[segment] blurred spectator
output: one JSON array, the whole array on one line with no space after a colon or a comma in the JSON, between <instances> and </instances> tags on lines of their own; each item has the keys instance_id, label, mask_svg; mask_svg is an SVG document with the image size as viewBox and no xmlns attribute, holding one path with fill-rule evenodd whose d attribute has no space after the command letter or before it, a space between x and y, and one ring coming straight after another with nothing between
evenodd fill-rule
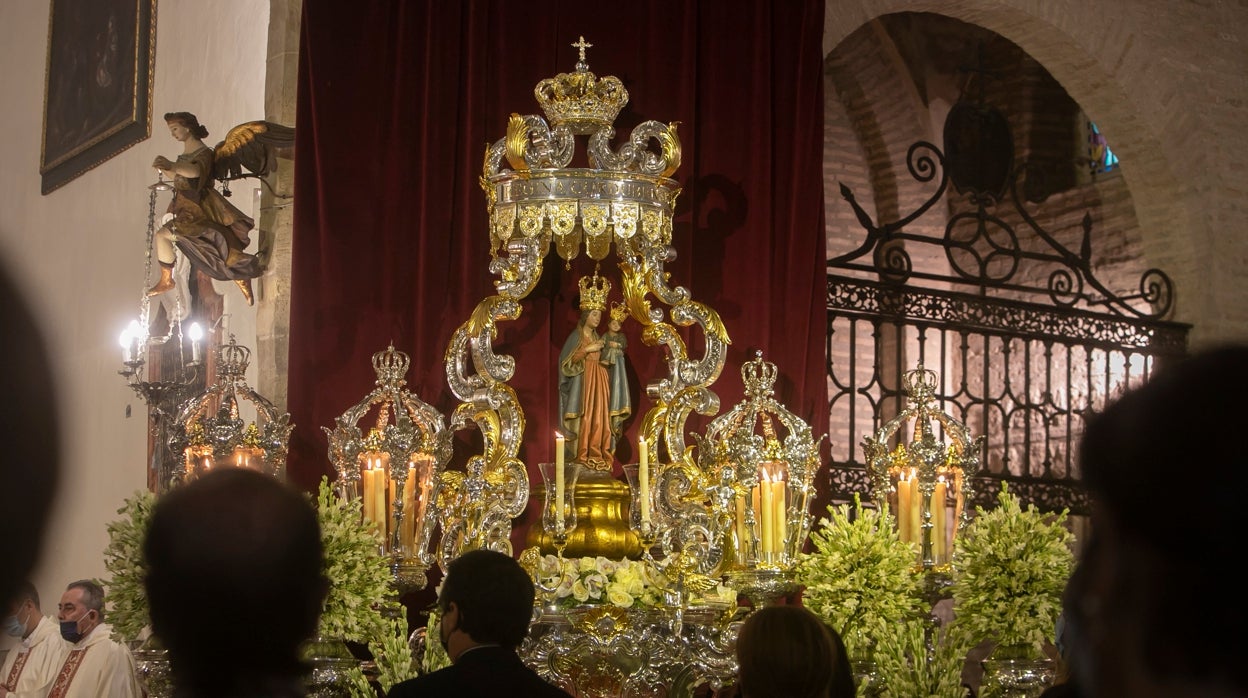
<instances>
[{"instance_id":1,"label":"blurred spectator","mask_svg":"<svg viewBox=\"0 0 1248 698\"><path fill-rule=\"evenodd\" d=\"M853 698L856 692L852 670L841 638L817 616L803 606L764 606L746 618L737 637L736 651L739 667L739 694L744 698Z\"/></svg>"},{"instance_id":2,"label":"blurred spectator","mask_svg":"<svg viewBox=\"0 0 1248 698\"><path fill-rule=\"evenodd\" d=\"M1128 393L1090 420L1080 447L1081 476L1093 500L1092 531L1067 590L1065 638L1073 681L1086 698L1119 697L1248 696L1248 676L1242 662L1248 655L1248 610L1237 599L1242 592L1237 551L1244 492L1248 490L1248 460L1237 429L1248 423L1248 347L1236 346L1208 350L1157 371L1145 385Z\"/></svg>"},{"instance_id":3,"label":"blurred spectator","mask_svg":"<svg viewBox=\"0 0 1248 698\"><path fill-rule=\"evenodd\" d=\"M294 489L266 475L243 469L228 468L211 472L160 497L154 510L144 548L148 569L146 583L153 632L168 650L177 698L205 698L213 696L278 698L303 695L307 667L300 659L300 645L315 634L328 583L323 573L323 552L317 515L310 501Z\"/></svg>"},{"instance_id":4,"label":"blurred spectator","mask_svg":"<svg viewBox=\"0 0 1248 698\"><path fill-rule=\"evenodd\" d=\"M57 411L54 399L56 388L48 351L33 313L5 270L0 266L0 363L5 368L0 384L0 441L6 445L0 457L0 492L5 494L4 506L0 506L0 594L0 608L6 607L18 585L28 576L38 558L58 478L60 450Z\"/></svg>"}]
</instances>

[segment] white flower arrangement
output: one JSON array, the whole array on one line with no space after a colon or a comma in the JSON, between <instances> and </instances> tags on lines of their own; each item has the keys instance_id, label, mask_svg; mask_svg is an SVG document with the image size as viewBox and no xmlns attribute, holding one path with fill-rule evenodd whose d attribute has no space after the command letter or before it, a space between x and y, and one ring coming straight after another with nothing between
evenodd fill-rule
<instances>
[{"instance_id":1,"label":"white flower arrangement","mask_svg":"<svg viewBox=\"0 0 1248 698\"><path fill-rule=\"evenodd\" d=\"M989 511L977 506L977 516L957 538L953 560L954 580L952 591L956 624L977 640L992 639L1000 645L1036 645L1051 637L1061 608L1061 595L1073 569L1072 534L1064 527L1068 512L1051 515L1041 513L1031 504L1024 511L1003 482L998 507Z\"/></svg>"},{"instance_id":2,"label":"white flower arrangement","mask_svg":"<svg viewBox=\"0 0 1248 698\"><path fill-rule=\"evenodd\" d=\"M665 590L673 586L655 567L644 562L626 559L614 561L604 557L561 558L548 554L540 559L537 571L539 586L554 589L555 605L565 608L587 605L610 605L622 608L660 607L664 602ZM700 597L691 599L691 604L735 604L737 599L736 591L719 583L715 588ZM663 560L656 567L662 568Z\"/></svg>"},{"instance_id":3,"label":"white flower arrangement","mask_svg":"<svg viewBox=\"0 0 1248 698\"><path fill-rule=\"evenodd\" d=\"M388 563L382 555L380 535L373 527L362 525L362 502L358 499L337 498L327 478L322 478L317 497L317 510L325 556L324 573L330 584L320 619L320 635L326 638L369 643L390 633L388 622L382 612L382 606L391 594L391 574Z\"/></svg>"},{"instance_id":4,"label":"white flower arrangement","mask_svg":"<svg viewBox=\"0 0 1248 698\"><path fill-rule=\"evenodd\" d=\"M898 537L893 519L886 506L880 511L863 507L856 495L852 515L848 504L828 507L829 516L821 518L810 536L814 551L799 555L795 569L796 581L805 587L801 603L833 626L841 634L851 657L870 658L877 645L893 625L920 617L919 576L914 573L916 550Z\"/></svg>"},{"instance_id":5,"label":"white flower arrangement","mask_svg":"<svg viewBox=\"0 0 1248 698\"><path fill-rule=\"evenodd\" d=\"M122 516L106 525L109 541L104 553L105 567L110 576L101 582L105 590L113 628L124 641L134 641L149 624L149 608L143 581L146 574L146 565L143 555L143 547L156 497L151 491L139 490L125 500L123 506L116 511Z\"/></svg>"},{"instance_id":6,"label":"white flower arrangement","mask_svg":"<svg viewBox=\"0 0 1248 698\"><path fill-rule=\"evenodd\" d=\"M396 684L414 677L418 674L414 665L412 650L408 642L406 630L407 622L402 616L387 620L388 631L368 645L378 671L377 682L381 687L384 695ZM376 692L359 666L348 671L348 679L352 695L356 698L376 698Z\"/></svg>"},{"instance_id":7,"label":"white flower arrangement","mask_svg":"<svg viewBox=\"0 0 1248 698\"><path fill-rule=\"evenodd\" d=\"M971 646L964 634L953 628L938 629L930 657L926 642L927 622L920 620L909 620L887 628L879 638L874 654L875 670L882 698L965 698L967 691L961 680L965 658Z\"/></svg>"},{"instance_id":8,"label":"white flower arrangement","mask_svg":"<svg viewBox=\"0 0 1248 698\"><path fill-rule=\"evenodd\" d=\"M441 644L441 634L440 629L441 615L436 605L429 613L426 628L421 666L421 674L428 674L451 665L451 659Z\"/></svg>"}]
</instances>

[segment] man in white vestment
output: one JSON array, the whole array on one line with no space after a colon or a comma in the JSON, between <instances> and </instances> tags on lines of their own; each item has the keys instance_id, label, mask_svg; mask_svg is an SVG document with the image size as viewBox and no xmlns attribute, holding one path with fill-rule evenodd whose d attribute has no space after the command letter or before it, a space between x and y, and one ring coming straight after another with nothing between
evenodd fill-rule
<instances>
[{"instance_id":1,"label":"man in white vestment","mask_svg":"<svg viewBox=\"0 0 1248 698\"><path fill-rule=\"evenodd\" d=\"M71 644L65 659L47 691L45 698L140 698L142 694L137 679L135 662L127 647L113 639L111 626L103 622L104 592L98 584L87 579L70 583L61 598L58 614L61 636Z\"/></svg>"},{"instance_id":2,"label":"man in white vestment","mask_svg":"<svg viewBox=\"0 0 1248 698\"><path fill-rule=\"evenodd\" d=\"M40 695L50 686L68 653L69 645L61 637L58 622L42 614L38 592L31 582L24 582L19 588L4 622L3 633L20 639L19 644L10 650L0 668L0 698L20 698Z\"/></svg>"}]
</instances>

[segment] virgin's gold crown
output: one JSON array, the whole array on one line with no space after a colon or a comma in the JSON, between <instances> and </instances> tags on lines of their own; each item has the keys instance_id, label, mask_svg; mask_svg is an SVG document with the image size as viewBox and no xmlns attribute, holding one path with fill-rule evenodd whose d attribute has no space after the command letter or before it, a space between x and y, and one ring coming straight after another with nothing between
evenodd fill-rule
<instances>
[{"instance_id":1,"label":"virgin's gold crown","mask_svg":"<svg viewBox=\"0 0 1248 698\"><path fill-rule=\"evenodd\" d=\"M585 49L593 45L585 42L583 35L573 46L580 50L575 72L562 74L540 81L534 90L535 96L552 125L566 124L575 134L587 134L612 125L615 119L628 102L628 93L619 79L613 76L606 76L599 80L588 68L585 58Z\"/></svg>"},{"instance_id":2,"label":"virgin's gold crown","mask_svg":"<svg viewBox=\"0 0 1248 698\"><path fill-rule=\"evenodd\" d=\"M582 277L579 284L581 294L580 307L582 311L594 310L605 311L607 304L607 297L611 287L610 281L604 277L600 277L596 270L592 277Z\"/></svg>"}]
</instances>

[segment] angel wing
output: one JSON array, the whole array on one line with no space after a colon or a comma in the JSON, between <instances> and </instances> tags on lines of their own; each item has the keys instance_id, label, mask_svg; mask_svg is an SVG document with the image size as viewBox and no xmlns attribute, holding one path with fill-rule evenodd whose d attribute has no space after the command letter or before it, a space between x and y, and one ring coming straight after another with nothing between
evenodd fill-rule
<instances>
[{"instance_id":1,"label":"angel wing","mask_svg":"<svg viewBox=\"0 0 1248 698\"><path fill-rule=\"evenodd\" d=\"M262 120L244 122L231 128L223 140L214 147L214 177L228 187L228 181L250 177L262 178L277 169L277 157L289 155L293 149L295 132L294 128Z\"/></svg>"}]
</instances>

